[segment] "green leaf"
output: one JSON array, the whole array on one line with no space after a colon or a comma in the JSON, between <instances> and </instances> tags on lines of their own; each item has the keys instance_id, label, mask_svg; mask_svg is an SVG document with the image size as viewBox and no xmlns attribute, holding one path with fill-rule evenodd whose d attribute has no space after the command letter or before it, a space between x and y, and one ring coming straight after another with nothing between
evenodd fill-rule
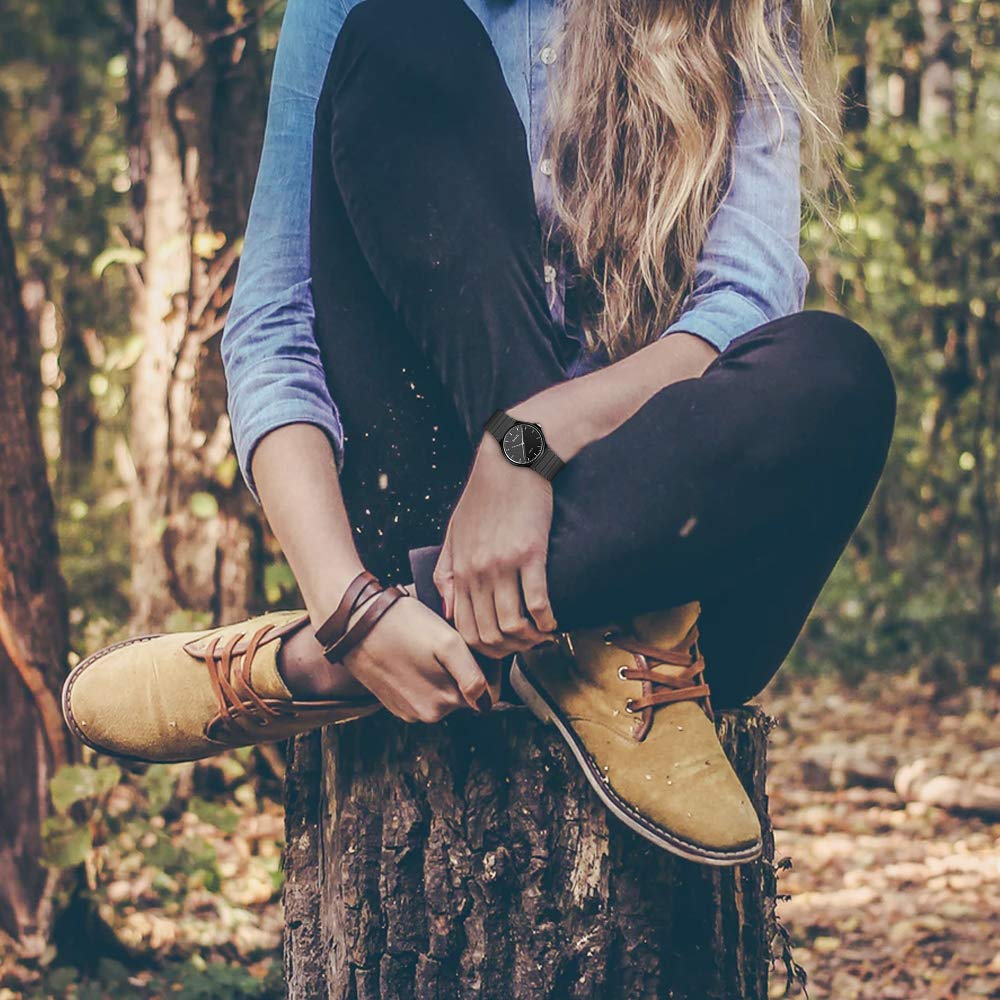
<instances>
[{"instance_id":1,"label":"green leaf","mask_svg":"<svg viewBox=\"0 0 1000 1000\"><path fill-rule=\"evenodd\" d=\"M192 494L189 500L189 507L194 516L200 519L209 520L217 516L219 510L217 500L211 493L200 491Z\"/></svg>"},{"instance_id":2,"label":"green leaf","mask_svg":"<svg viewBox=\"0 0 1000 1000\"><path fill-rule=\"evenodd\" d=\"M65 814L72 805L89 798L99 797L114 788L121 781L121 771L116 765L103 763L96 768L81 764L64 766L56 772L50 782L50 792L53 805L57 812Z\"/></svg>"},{"instance_id":3,"label":"green leaf","mask_svg":"<svg viewBox=\"0 0 1000 1000\"><path fill-rule=\"evenodd\" d=\"M122 777L121 769L116 765L110 762L102 761L98 766L96 770L95 788L97 796L101 796L109 792L120 784Z\"/></svg>"},{"instance_id":4,"label":"green leaf","mask_svg":"<svg viewBox=\"0 0 1000 1000\"><path fill-rule=\"evenodd\" d=\"M294 591L296 584L294 576L288 564L282 559L277 559L276 561L267 565L264 571L264 589L268 602L277 603L285 593Z\"/></svg>"},{"instance_id":5,"label":"green leaf","mask_svg":"<svg viewBox=\"0 0 1000 1000\"><path fill-rule=\"evenodd\" d=\"M43 861L52 867L63 869L76 867L86 859L93 846L91 829L86 825L67 825L57 831L47 828L45 837L43 852Z\"/></svg>"},{"instance_id":6,"label":"green leaf","mask_svg":"<svg viewBox=\"0 0 1000 1000\"><path fill-rule=\"evenodd\" d=\"M147 798L148 809L151 815L156 815L162 813L172 799L176 785L180 775L177 769L163 764L153 764L147 771L140 781Z\"/></svg>"},{"instance_id":7,"label":"green leaf","mask_svg":"<svg viewBox=\"0 0 1000 1000\"><path fill-rule=\"evenodd\" d=\"M197 817L227 833L233 833L237 829L239 821L239 815L237 811L229 807L207 801L199 797L195 797L191 801L189 808Z\"/></svg>"},{"instance_id":8,"label":"green leaf","mask_svg":"<svg viewBox=\"0 0 1000 1000\"><path fill-rule=\"evenodd\" d=\"M174 845L168 837L160 835L152 846L146 849L145 854L146 863L167 872L174 871L181 867L185 855L183 850Z\"/></svg>"},{"instance_id":9,"label":"green leaf","mask_svg":"<svg viewBox=\"0 0 1000 1000\"><path fill-rule=\"evenodd\" d=\"M215 478L224 488L229 489L234 483L239 470L238 463L235 455L230 452L215 469Z\"/></svg>"},{"instance_id":10,"label":"green leaf","mask_svg":"<svg viewBox=\"0 0 1000 1000\"><path fill-rule=\"evenodd\" d=\"M127 967L112 958L101 957L98 964L98 975L103 986L115 989L115 994L121 996L128 988L128 981L131 974Z\"/></svg>"},{"instance_id":11,"label":"green leaf","mask_svg":"<svg viewBox=\"0 0 1000 1000\"><path fill-rule=\"evenodd\" d=\"M128 264L137 265L145 261L145 254L141 249L133 247L125 247L117 246L108 248L96 257L92 265L92 273L95 278L100 278L108 267L114 264Z\"/></svg>"},{"instance_id":12,"label":"green leaf","mask_svg":"<svg viewBox=\"0 0 1000 1000\"><path fill-rule=\"evenodd\" d=\"M100 372L96 372L90 376L89 384L90 392L95 397L100 398L106 395L110 384L107 376Z\"/></svg>"}]
</instances>

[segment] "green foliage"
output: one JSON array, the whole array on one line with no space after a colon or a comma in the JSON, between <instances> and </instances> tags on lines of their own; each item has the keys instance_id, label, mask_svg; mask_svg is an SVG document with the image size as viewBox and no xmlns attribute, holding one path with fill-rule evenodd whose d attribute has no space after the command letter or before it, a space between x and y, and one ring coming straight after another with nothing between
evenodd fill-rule
<instances>
[{"instance_id":1,"label":"green foliage","mask_svg":"<svg viewBox=\"0 0 1000 1000\"><path fill-rule=\"evenodd\" d=\"M187 961L167 964L160 972L136 974L117 961L105 958L100 960L95 975L81 979L78 969L57 967L44 976L35 989L22 993L26 1000L40 1000L56 997L68 1000L110 1000L171 997L180 1000L278 1000L285 995L280 961L270 962L261 976L242 967L221 961L207 962L195 955Z\"/></svg>"},{"instance_id":2,"label":"green foliage","mask_svg":"<svg viewBox=\"0 0 1000 1000\"><path fill-rule=\"evenodd\" d=\"M144 254L140 249L131 247L110 247L98 254L92 265L92 272L95 278L99 278L103 276L107 268L113 264L128 264L137 265L142 263L145 258Z\"/></svg>"},{"instance_id":3,"label":"green foliage","mask_svg":"<svg viewBox=\"0 0 1000 1000\"><path fill-rule=\"evenodd\" d=\"M204 520L209 520L218 516L219 510L217 499L211 493L205 492L194 492L189 499L189 506L193 514L197 517Z\"/></svg>"},{"instance_id":4,"label":"green foliage","mask_svg":"<svg viewBox=\"0 0 1000 1000\"><path fill-rule=\"evenodd\" d=\"M264 577L265 595L268 602L274 605L279 605L290 594L295 593L296 583L290 567L283 559L277 559L266 567Z\"/></svg>"},{"instance_id":5,"label":"green foliage","mask_svg":"<svg viewBox=\"0 0 1000 1000\"><path fill-rule=\"evenodd\" d=\"M229 808L200 798L195 796L190 803L191 811L201 819L211 824L225 833L234 833L239 821L239 816Z\"/></svg>"},{"instance_id":6,"label":"green foliage","mask_svg":"<svg viewBox=\"0 0 1000 1000\"><path fill-rule=\"evenodd\" d=\"M171 994L183 1000L262 1000L284 996L284 986L279 964L272 963L268 976L261 981L240 967L219 963L207 964L193 960L173 971L164 979L170 986Z\"/></svg>"},{"instance_id":7,"label":"green foliage","mask_svg":"<svg viewBox=\"0 0 1000 1000\"><path fill-rule=\"evenodd\" d=\"M281 822L278 804L259 795L253 750L197 765L152 765L139 772L126 773L103 757L60 768L49 782L55 811L45 826L45 858L50 866L68 869L83 865L88 879L84 892L103 921L136 953L148 953L167 967L130 996L270 997L277 966L268 977L258 967L250 974L244 965L274 953L280 944L276 905L283 883L280 864ZM114 995L115 977L126 973L114 963L103 963L92 981L77 982L77 970L53 967L46 976L47 989L73 982L72 991L53 994L77 997ZM233 940L244 966L215 961L220 954L233 958Z\"/></svg>"},{"instance_id":8,"label":"green foliage","mask_svg":"<svg viewBox=\"0 0 1000 1000\"><path fill-rule=\"evenodd\" d=\"M43 830L45 841L44 861L54 868L72 869L86 861L93 848L92 831L88 826L76 824L66 817L52 816L45 820Z\"/></svg>"},{"instance_id":9,"label":"green foliage","mask_svg":"<svg viewBox=\"0 0 1000 1000\"><path fill-rule=\"evenodd\" d=\"M102 759L95 768L83 764L64 766L57 771L50 783L50 794L53 805L58 813L65 815L71 806L90 798L102 800L118 785L121 779L121 770L115 765Z\"/></svg>"},{"instance_id":10,"label":"green foliage","mask_svg":"<svg viewBox=\"0 0 1000 1000\"><path fill-rule=\"evenodd\" d=\"M883 482L863 524L827 586L792 658L798 667L815 671L837 668L856 678L875 671L944 665L963 676L982 677L1000 658L1000 580L995 519L1000 503L997 445L1000 419L998 355L1000 351L1000 167L1000 58L996 44L997 18L989 4L961 0L952 7L950 24L955 33L953 114L941 122L919 116L919 102L904 100L898 108L888 98L890 81L903 95L919 90L923 33L917 4L859 3L840 3L841 52L865 58L869 67L868 98L874 112L866 130L851 134L846 159L857 206L842 215L835 245L815 227L806 232L805 247L815 274L828 276L812 296L814 306L827 306L830 294L882 344L896 377L899 401L895 440Z\"/></svg>"}]
</instances>

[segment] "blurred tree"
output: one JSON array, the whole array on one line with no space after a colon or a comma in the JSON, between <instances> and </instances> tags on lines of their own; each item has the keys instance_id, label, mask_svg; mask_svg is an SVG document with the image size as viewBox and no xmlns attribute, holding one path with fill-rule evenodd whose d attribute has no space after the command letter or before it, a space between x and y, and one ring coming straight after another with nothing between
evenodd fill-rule
<instances>
[{"instance_id":1,"label":"blurred tree","mask_svg":"<svg viewBox=\"0 0 1000 1000\"><path fill-rule=\"evenodd\" d=\"M70 0L0 0L0 170L7 197L29 319L41 349L41 427L58 511L63 570L74 598L70 616L78 631L73 646L91 645L118 627L127 612L127 497L120 480L114 456L125 453L126 393L138 342L129 332L125 268L109 266L121 240L129 178L119 106L124 96L126 35L117 0L98 0L84 7Z\"/></svg>"},{"instance_id":2,"label":"blurred tree","mask_svg":"<svg viewBox=\"0 0 1000 1000\"><path fill-rule=\"evenodd\" d=\"M67 628L65 595L59 568L54 509L38 427L38 369L28 322L22 304L5 202L0 191L0 702L5 710L0 739L0 928L12 937L22 954L37 958L45 948L53 922L52 899L58 875L41 864L43 832L49 810L48 781L55 769L70 760L71 745L59 711L59 693L66 666Z\"/></svg>"},{"instance_id":3,"label":"blurred tree","mask_svg":"<svg viewBox=\"0 0 1000 1000\"><path fill-rule=\"evenodd\" d=\"M1000 425L1000 163L995 152L1000 144L1000 7L978 0L844 0L836 5L844 74L867 105L866 113L850 112L845 158L857 200L838 217L839 241L832 245L814 223L807 227L804 246L817 280L814 303L835 304L870 329L887 353L896 376L900 400L895 442L885 476L867 518L833 576L793 658L815 670L839 668L858 675L875 670L914 666L960 679L983 679L1000 657L997 617L1000 587L995 518L1000 502L997 444Z\"/></svg>"},{"instance_id":4,"label":"blurred tree","mask_svg":"<svg viewBox=\"0 0 1000 1000\"><path fill-rule=\"evenodd\" d=\"M218 343L234 275L259 150L266 83L256 39L256 10L233 0L125 0L131 31L129 120L132 176L129 272L132 278L132 324L144 341L131 381L130 451L132 628L142 630L167 625L171 614L186 609L209 610L217 621L245 617L253 589L253 513L240 483L232 450Z\"/></svg>"}]
</instances>

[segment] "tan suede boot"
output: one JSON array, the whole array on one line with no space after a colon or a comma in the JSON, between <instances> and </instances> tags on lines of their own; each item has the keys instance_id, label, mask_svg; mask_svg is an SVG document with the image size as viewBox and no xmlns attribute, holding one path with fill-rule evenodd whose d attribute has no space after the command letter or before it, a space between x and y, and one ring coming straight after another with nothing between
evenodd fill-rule
<instances>
[{"instance_id":1,"label":"tan suede boot","mask_svg":"<svg viewBox=\"0 0 1000 1000\"><path fill-rule=\"evenodd\" d=\"M350 721L376 712L382 705L374 698L358 701L295 701L280 675L276 658L282 639L309 621L305 611L280 611L206 631L143 636L126 640L92 654L73 669L63 688L63 712L68 726L81 741L99 752L122 758L151 762L176 762L203 758L235 747L279 741L321 726Z\"/></svg>"},{"instance_id":2,"label":"tan suede boot","mask_svg":"<svg viewBox=\"0 0 1000 1000\"><path fill-rule=\"evenodd\" d=\"M696 862L727 866L753 860L761 852L761 827L753 806L721 747L712 718L704 663L697 646L697 620L700 608L696 602L632 620L627 632L617 628L561 632L559 641L517 656L511 670L512 687L539 718L555 726L565 739L591 785L611 812L646 839L673 853Z\"/></svg>"}]
</instances>

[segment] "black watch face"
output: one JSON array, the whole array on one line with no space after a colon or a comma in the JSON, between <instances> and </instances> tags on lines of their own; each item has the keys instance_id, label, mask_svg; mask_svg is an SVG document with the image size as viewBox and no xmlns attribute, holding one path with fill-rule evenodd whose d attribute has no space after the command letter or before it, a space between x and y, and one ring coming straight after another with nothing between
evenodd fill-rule
<instances>
[{"instance_id":1,"label":"black watch face","mask_svg":"<svg viewBox=\"0 0 1000 1000\"><path fill-rule=\"evenodd\" d=\"M543 437L538 428L530 424L518 423L509 430L505 435L502 442L503 451L508 460L517 465L529 465L540 457L545 446Z\"/></svg>"}]
</instances>

